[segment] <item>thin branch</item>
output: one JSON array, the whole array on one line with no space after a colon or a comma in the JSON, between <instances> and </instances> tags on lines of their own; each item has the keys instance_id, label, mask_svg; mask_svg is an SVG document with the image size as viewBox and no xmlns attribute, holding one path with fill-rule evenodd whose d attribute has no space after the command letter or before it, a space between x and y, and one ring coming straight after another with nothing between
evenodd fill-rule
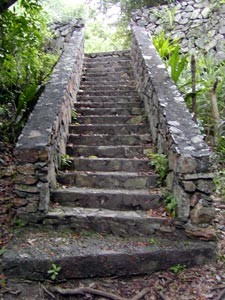
<instances>
[{"instance_id":1,"label":"thin branch","mask_svg":"<svg viewBox=\"0 0 225 300\"><path fill-rule=\"evenodd\" d=\"M11 289L7 288L6 288L2 290L2 293L8 293L14 295L19 295L21 292L21 290L17 290L15 291Z\"/></svg>"},{"instance_id":2,"label":"thin branch","mask_svg":"<svg viewBox=\"0 0 225 300\"><path fill-rule=\"evenodd\" d=\"M160 296L162 300L169 300L169 298L161 292L159 292L159 296Z\"/></svg>"},{"instance_id":3,"label":"thin branch","mask_svg":"<svg viewBox=\"0 0 225 300\"><path fill-rule=\"evenodd\" d=\"M55 295L48 290L45 286L41 284L42 285L40 285L45 292L54 299L56 299Z\"/></svg>"},{"instance_id":4,"label":"thin branch","mask_svg":"<svg viewBox=\"0 0 225 300\"><path fill-rule=\"evenodd\" d=\"M104 291L91 288L87 287L83 287L72 289L63 289L59 287L52 287L51 290L51 292L55 292L60 294L63 295L72 295L87 294L91 294L99 296L105 297L112 300L139 300L145 296L146 294L150 292L150 288L146 288L141 291L135 296L133 298L129 298L129 299L121 297L109 292ZM52 296L46 287L44 287L42 288L46 291L45 292Z\"/></svg>"},{"instance_id":5,"label":"thin branch","mask_svg":"<svg viewBox=\"0 0 225 300\"><path fill-rule=\"evenodd\" d=\"M146 288L144 289L137 294L137 295L130 299L131 300L137 300L141 299L152 290L150 288Z\"/></svg>"}]
</instances>

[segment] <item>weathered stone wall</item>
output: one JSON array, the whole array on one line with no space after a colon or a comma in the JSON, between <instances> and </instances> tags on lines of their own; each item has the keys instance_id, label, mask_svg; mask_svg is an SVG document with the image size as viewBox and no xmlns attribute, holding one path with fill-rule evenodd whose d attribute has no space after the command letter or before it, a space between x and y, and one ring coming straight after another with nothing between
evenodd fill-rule
<instances>
[{"instance_id":1,"label":"weathered stone wall","mask_svg":"<svg viewBox=\"0 0 225 300\"><path fill-rule=\"evenodd\" d=\"M170 188L178 202L178 221L186 223L186 229L189 230L190 223L200 226L205 226L205 224L209 224L214 215L210 195L213 190L213 175L210 171L211 165L211 153L200 132L197 126L193 121L191 115L186 107L184 100L172 81L149 36L144 28L133 25L133 37L131 53L133 63L133 67L139 92L144 103L148 117L153 141L157 147L159 152L168 155L169 161L169 174L167 178L168 187Z\"/></svg>"},{"instance_id":2,"label":"weathered stone wall","mask_svg":"<svg viewBox=\"0 0 225 300\"><path fill-rule=\"evenodd\" d=\"M170 6L163 5L158 7L146 9L148 8L141 9L133 13L132 20L139 26L143 26L152 36L164 30L167 35L172 38L178 38L183 52L194 51L200 50L206 53L210 53L217 61L221 61L225 60L225 4L220 4L218 0L191 0L187 1L181 1L168 5Z\"/></svg>"},{"instance_id":3,"label":"weathered stone wall","mask_svg":"<svg viewBox=\"0 0 225 300\"><path fill-rule=\"evenodd\" d=\"M50 80L47 84L32 113L18 140L15 151L17 160L17 173L15 190L17 195L15 202L18 208L17 212L20 217L32 222L37 222L40 216L48 210L50 194L50 188L56 186L56 172L58 168L60 155L65 153L66 144L69 124L71 119L71 113L79 87L83 63L84 49L83 51L84 41L84 30L81 28L74 32L69 42L65 44L64 51L60 59L55 68Z\"/></svg>"},{"instance_id":4,"label":"weathered stone wall","mask_svg":"<svg viewBox=\"0 0 225 300\"><path fill-rule=\"evenodd\" d=\"M49 30L53 33L53 37L49 42L47 46L48 50L52 52L56 52L61 51L65 48L64 47L70 40L74 31L84 26L83 20L81 19L74 19L70 21L65 23L60 22L56 22L52 24L49 25Z\"/></svg>"}]
</instances>

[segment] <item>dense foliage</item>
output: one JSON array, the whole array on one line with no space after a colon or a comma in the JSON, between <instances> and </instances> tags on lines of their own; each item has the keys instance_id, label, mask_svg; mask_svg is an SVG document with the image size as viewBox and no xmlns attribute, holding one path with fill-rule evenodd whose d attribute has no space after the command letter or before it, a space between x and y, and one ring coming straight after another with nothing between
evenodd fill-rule
<instances>
[{"instance_id":1,"label":"dense foliage","mask_svg":"<svg viewBox=\"0 0 225 300\"><path fill-rule=\"evenodd\" d=\"M58 0L44 0L42 4L43 9L46 11L48 18L48 23L59 22L65 23L69 21L74 18L85 18L86 15L88 10L86 7L85 3L81 3L74 1Z\"/></svg>"},{"instance_id":2,"label":"dense foliage","mask_svg":"<svg viewBox=\"0 0 225 300\"><path fill-rule=\"evenodd\" d=\"M116 40L120 40L120 49L126 49L130 47L130 44L131 34L129 26L132 12L143 7L150 7L159 5L164 3L168 3L174 1L168 0L115 0L99 0L99 9L104 13L106 13L111 7L116 6L120 7L120 15L118 16L118 20L116 26L116 31L112 38L112 39Z\"/></svg>"},{"instance_id":3,"label":"dense foliage","mask_svg":"<svg viewBox=\"0 0 225 300\"><path fill-rule=\"evenodd\" d=\"M40 4L38 0L21 0L12 9L0 14L0 66L1 64L0 74L0 140L15 140L29 112L33 107L37 99L38 93L45 82L56 60L56 56L45 52L46 41L50 36L46 24L46 20Z\"/></svg>"},{"instance_id":4,"label":"dense foliage","mask_svg":"<svg viewBox=\"0 0 225 300\"><path fill-rule=\"evenodd\" d=\"M126 49L129 48L129 40L127 32L127 21L123 24L119 21L122 26L118 26L118 21L123 14L118 13L119 15L115 16L115 9L113 11L113 17L109 11L112 5L115 8L113 4L108 3L108 5L103 7L103 3L97 1L93 1L87 0L82 2L78 1L77 3L68 2L65 0L46 0L43 4L48 16L49 21L52 22L59 21L64 23L74 18L81 18L85 20L85 53L118 50ZM118 12L118 8L116 11Z\"/></svg>"},{"instance_id":5,"label":"dense foliage","mask_svg":"<svg viewBox=\"0 0 225 300\"><path fill-rule=\"evenodd\" d=\"M225 86L225 62L218 63L212 55L208 54L206 55L200 51L195 51L195 55L190 53L185 55L181 53L178 40L172 40L168 37L165 37L164 31L153 38L153 42L161 57L164 59L172 78L177 85L179 89L184 96L187 105L193 114L196 113L196 120L201 130L205 135L208 142L219 151L220 155L225 159L225 130L223 121L225 113L224 108ZM213 95L216 102L215 104L218 108L219 120L215 120L215 117L213 113L212 100ZM191 68L191 61L194 56L196 66L194 72ZM193 111L193 96L197 98L196 111ZM193 76L195 80L195 91L192 90ZM219 122L218 127L215 126L215 122ZM214 89L215 83L217 88Z\"/></svg>"}]
</instances>

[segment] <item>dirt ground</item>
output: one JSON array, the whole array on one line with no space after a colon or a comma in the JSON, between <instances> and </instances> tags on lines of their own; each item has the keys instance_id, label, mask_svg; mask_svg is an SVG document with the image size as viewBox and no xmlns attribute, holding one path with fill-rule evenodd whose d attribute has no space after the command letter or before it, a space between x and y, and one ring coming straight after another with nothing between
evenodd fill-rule
<instances>
[{"instance_id":1,"label":"dirt ground","mask_svg":"<svg viewBox=\"0 0 225 300\"><path fill-rule=\"evenodd\" d=\"M217 300L221 300L225 299L225 202L218 197L215 197L214 205L217 213L213 224L217 227L218 239L218 250L217 261L211 264L200 267L195 267L187 269L181 266L171 270L160 272L145 276L128 278L111 278L80 280L59 283L43 282L45 283L22 281L21 282L8 280L0 270L0 300L12 300L17 299L21 300L64 299L105 300L103 299L124 300L126 299L133 300L143 299L148 300L155 300L159 299L166 300L204 300L208 299ZM12 153L12 146L1 143L0 148L0 251L0 257L5 250L6 252L7 242L12 238L13 232L12 220L15 213L15 207L13 201L13 179L15 175L14 159ZM57 286L66 289L72 289L79 288L79 293L82 287L89 288L81 294L77 295L62 295L52 289ZM108 292L107 296L101 293L101 291ZM143 292L144 296L141 296L140 292Z\"/></svg>"}]
</instances>

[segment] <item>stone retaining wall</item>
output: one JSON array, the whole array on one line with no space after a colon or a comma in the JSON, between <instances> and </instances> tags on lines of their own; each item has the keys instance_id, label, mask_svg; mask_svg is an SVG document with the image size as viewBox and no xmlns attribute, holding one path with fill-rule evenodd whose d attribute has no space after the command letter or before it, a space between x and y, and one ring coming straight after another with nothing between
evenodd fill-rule
<instances>
[{"instance_id":1,"label":"stone retaining wall","mask_svg":"<svg viewBox=\"0 0 225 300\"><path fill-rule=\"evenodd\" d=\"M60 22L56 22L50 25L49 26L50 31L53 33L53 37L49 42L47 46L48 50L52 52L56 52L61 51L65 48L64 47L70 40L74 31L84 26L83 20L81 19L74 19L70 21L65 23Z\"/></svg>"},{"instance_id":2,"label":"stone retaining wall","mask_svg":"<svg viewBox=\"0 0 225 300\"><path fill-rule=\"evenodd\" d=\"M55 68L50 80L46 86L31 115L18 140L15 151L17 162L17 173L15 190L17 197L14 202L17 207L18 216L30 222L37 222L40 216L48 210L50 194L50 188L56 187L56 174L59 163L60 155L65 153L66 144L69 124L71 119L71 113L79 87L83 63L84 51L84 31L82 27L73 32L72 36L69 42L65 44L64 51L60 59Z\"/></svg>"},{"instance_id":3,"label":"stone retaining wall","mask_svg":"<svg viewBox=\"0 0 225 300\"><path fill-rule=\"evenodd\" d=\"M186 107L184 100L174 84L170 78L165 66L154 47L149 36L144 28L133 25L133 37L131 53L133 63L133 67L139 92L144 103L149 120L151 134L154 142L157 147L159 152L167 155L169 160L169 174L167 178L168 187L170 188L178 202L178 206L177 211L179 224L185 223L187 231L195 225L199 228L204 227L212 220L214 213L210 196L213 190L213 175L210 171L211 167L211 153L200 132L197 126L193 121L191 115Z\"/></svg>"},{"instance_id":4,"label":"stone retaining wall","mask_svg":"<svg viewBox=\"0 0 225 300\"><path fill-rule=\"evenodd\" d=\"M166 35L174 39L178 38L183 52L185 53L191 50L196 51L200 50L206 53L210 53L218 62L225 60L225 4L220 4L220 0L190 0L188 1L181 1L173 3L168 6L164 5L153 8L143 8L133 13L132 20L139 26L143 26L150 34L155 35L164 30Z\"/></svg>"}]
</instances>

